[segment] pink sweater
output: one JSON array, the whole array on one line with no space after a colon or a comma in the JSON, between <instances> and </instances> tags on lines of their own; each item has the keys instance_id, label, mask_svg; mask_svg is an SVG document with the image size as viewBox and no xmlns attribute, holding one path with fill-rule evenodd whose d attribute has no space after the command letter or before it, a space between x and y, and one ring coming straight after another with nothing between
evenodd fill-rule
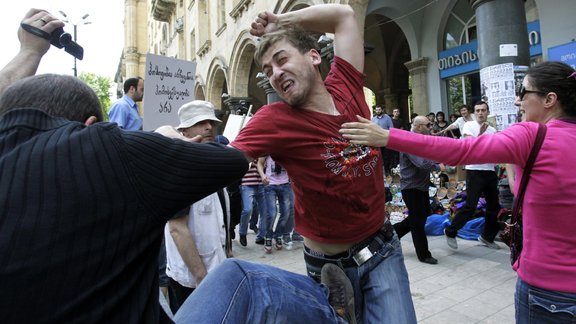
<instances>
[{"instance_id":1,"label":"pink sweater","mask_svg":"<svg viewBox=\"0 0 576 324\"><path fill-rule=\"evenodd\" d=\"M524 247L520 258L514 267L520 277L529 284L545 289L564 292L576 293L576 124L555 120L547 123L547 133L539 154L536 159L526 191L523 204L523 238ZM460 165L474 163L510 163L516 165L516 191L518 188L524 167L535 139L538 127L537 123L526 122L516 124L506 130L493 135L488 135L460 140L436 136L426 136L391 128L388 148L420 156L424 158L451 165Z\"/></svg>"}]
</instances>

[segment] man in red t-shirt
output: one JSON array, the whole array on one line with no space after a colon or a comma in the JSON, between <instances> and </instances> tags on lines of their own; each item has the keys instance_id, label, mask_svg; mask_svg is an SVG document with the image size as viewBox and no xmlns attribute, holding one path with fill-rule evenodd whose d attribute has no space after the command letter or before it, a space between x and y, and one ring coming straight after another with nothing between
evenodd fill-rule
<instances>
[{"instance_id":1,"label":"man in red t-shirt","mask_svg":"<svg viewBox=\"0 0 576 324\"><path fill-rule=\"evenodd\" d=\"M346 272L354 287L357 318L366 323L379 323L390 322L415 323L416 319L399 241L385 215L383 177L379 149L365 146L352 145L339 134L341 123L357 120L356 114L369 119L370 113L363 94L363 79L364 57L362 37L352 8L346 5L320 5L278 15L270 12L261 13L252 25L251 34L262 37L254 56L283 102L276 102L260 109L230 145L244 152L248 158L270 155L285 167L292 179L295 198L295 217L296 229L305 239L305 258L309 276L319 281L321 267L327 263L337 264ZM334 62L325 82L322 78L318 67L321 61L315 37L301 29L334 34Z\"/></svg>"}]
</instances>

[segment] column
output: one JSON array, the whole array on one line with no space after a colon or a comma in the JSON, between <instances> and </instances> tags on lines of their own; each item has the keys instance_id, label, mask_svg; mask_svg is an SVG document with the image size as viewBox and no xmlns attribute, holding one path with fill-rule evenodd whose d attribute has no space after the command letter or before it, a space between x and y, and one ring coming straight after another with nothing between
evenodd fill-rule
<instances>
[{"instance_id":1,"label":"column","mask_svg":"<svg viewBox=\"0 0 576 324\"><path fill-rule=\"evenodd\" d=\"M412 112L415 112L419 115L426 115L430 110L428 103L427 80L427 71L428 59L424 57L404 63L408 70L412 80L412 101L413 103Z\"/></svg>"},{"instance_id":2,"label":"column","mask_svg":"<svg viewBox=\"0 0 576 324\"><path fill-rule=\"evenodd\" d=\"M270 104L274 102L281 101L281 99L271 85L267 77L263 76L257 83L257 86L265 91L267 100L267 104Z\"/></svg>"},{"instance_id":3,"label":"column","mask_svg":"<svg viewBox=\"0 0 576 324\"><path fill-rule=\"evenodd\" d=\"M481 68L504 63L514 63L514 65L529 65L530 58L527 31L526 15L524 7L524 1L516 0L469 0L470 4L475 11L477 27L478 41L478 51L480 67ZM517 56L500 56L500 44L516 44L518 53Z\"/></svg>"},{"instance_id":4,"label":"column","mask_svg":"<svg viewBox=\"0 0 576 324\"><path fill-rule=\"evenodd\" d=\"M128 78L138 76L139 72L138 70L139 64L139 55L137 49L137 0L126 0L125 13L125 42L124 55L126 71L125 69L125 78Z\"/></svg>"}]
</instances>

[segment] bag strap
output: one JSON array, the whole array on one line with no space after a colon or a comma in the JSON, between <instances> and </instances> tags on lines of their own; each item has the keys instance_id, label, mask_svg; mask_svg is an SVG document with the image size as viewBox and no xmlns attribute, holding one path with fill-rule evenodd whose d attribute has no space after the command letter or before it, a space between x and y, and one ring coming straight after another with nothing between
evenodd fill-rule
<instances>
[{"instance_id":1,"label":"bag strap","mask_svg":"<svg viewBox=\"0 0 576 324\"><path fill-rule=\"evenodd\" d=\"M547 128L545 124L539 124L539 125L535 141L524 169L517 196L514 202L511 220L511 224L515 224L516 222L520 220L520 208L522 204L526 187L536 158L538 154L544 140L546 134Z\"/></svg>"}]
</instances>

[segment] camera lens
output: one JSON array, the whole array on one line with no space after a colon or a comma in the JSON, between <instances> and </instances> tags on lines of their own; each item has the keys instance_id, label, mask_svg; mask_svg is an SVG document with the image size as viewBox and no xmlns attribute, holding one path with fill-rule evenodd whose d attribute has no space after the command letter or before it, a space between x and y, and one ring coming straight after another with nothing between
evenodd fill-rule
<instances>
[{"instance_id":1,"label":"camera lens","mask_svg":"<svg viewBox=\"0 0 576 324\"><path fill-rule=\"evenodd\" d=\"M67 33L63 33L60 37L59 40L61 45L65 46L69 45L72 41L72 37L71 34Z\"/></svg>"}]
</instances>

